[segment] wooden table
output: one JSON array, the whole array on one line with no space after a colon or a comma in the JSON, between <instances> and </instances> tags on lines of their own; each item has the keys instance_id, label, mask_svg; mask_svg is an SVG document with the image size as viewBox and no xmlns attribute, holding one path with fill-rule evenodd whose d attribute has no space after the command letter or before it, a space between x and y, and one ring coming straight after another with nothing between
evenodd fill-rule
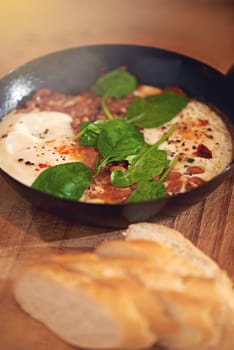
<instances>
[{"instance_id":1,"label":"wooden table","mask_svg":"<svg viewBox=\"0 0 234 350\"><path fill-rule=\"evenodd\" d=\"M0 44L1 48L0 65L0 77L11 69L35 57L71 46L101 43L125 43L149 45L174 50L192 56L205 62L224 72L232 65L234 56L233 40L232 6L228 1L192 1L148 0L127 2L123 0L113 1L89 1L56 0L33 2L28 0L10 1L0 3ZM15 304L12 294L12 285L15 275L26 265L39 261L50 252L64 251L68 249L82 249L91 248L104 239L120 237L121 232L103 228L89 227L71 223L47 213L42 212L32 207L15 193L1 177L0 224L0 348L6 350L47 350L54 349L59 350L72 349L72 347L62 342L41 325L23 313ZM233 279L234 275L234 210L233 175L205 200L174 218L169 217L159 221L164 224L179 230L205 252L216 260L229 274Z\"/></svg>"}]
</instances>

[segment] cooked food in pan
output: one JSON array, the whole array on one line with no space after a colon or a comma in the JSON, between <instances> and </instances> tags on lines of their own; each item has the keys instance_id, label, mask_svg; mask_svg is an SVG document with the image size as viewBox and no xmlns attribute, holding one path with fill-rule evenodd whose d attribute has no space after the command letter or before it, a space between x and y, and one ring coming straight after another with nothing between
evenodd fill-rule
<instances>
[{"instance_id":1,"label":"cooked food in pan","mask_svg":"<svg viewBox=\"0 0 234 350\"><path fill-rule=\"evenodd\" d=\"M232 138L225 124L218 113L202 102L190 99L180 87L161 88L138 84L137 79L122 66L101 76L90 90L75 96L66 95L44 88L39 90L19 108L12 111L4 117L0 125L0 154L1 168L10 175L26 185L61 198L98 203L120 203L145 201L163 198L191 190L218 175L232 161Z\"/></svg>"}]
</instances>

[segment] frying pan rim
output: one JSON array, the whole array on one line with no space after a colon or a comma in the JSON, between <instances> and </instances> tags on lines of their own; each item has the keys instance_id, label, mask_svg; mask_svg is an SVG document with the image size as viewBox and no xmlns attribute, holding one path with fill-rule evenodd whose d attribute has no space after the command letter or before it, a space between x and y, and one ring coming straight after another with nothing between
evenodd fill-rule
<instances>
[{"instance_id":1,"label":"frying pan rim","mask_svg":"<svg viewBox=\"0 0 234 350\"><path fill-rule=\"evenodd\" d=\"M225 74L214 67L198 59L182 53L172 50L155 46L133 44L121 43L105 43L103 44L93 44L77 46L68 47L61 50L52 51L34 58L10 70L2 77L0 77L0 83L4 84L5 80L10 79L13 75L27 67L28 65L33 64L57 55L66 53L92 49L90 50L109 48L129 48L143 50L154 50L163 54L165 54L200 65L217 74L224 78L227 76ZM105 206L118 207L133 206L143 204L159 202L160 200L157 199L148 201L142 201L131 203L96 203L80 201L76 201L68 199L60 198L38 190L34 189L24 184L10 175L1 168L0 167L0 172L2 172L8 177L19 185L25 186L29 189L47 196L60 199L69 203L71 202L74 203L85 204L91 206ZM188 193L193 193L197 190L204 187L212 181L215 181L223 176L234 168L234 160L218 174L214 177L208 181L200 185L196 188L186 192L178 194L172 197L168 197L167 200L178 198L178 199L182 197ZM228 117L228 119L232 125L232 121ZM5 116L0 116L0 123L1 119Z\"/></svg>"},{"instance_id":2,"label":"frying pan rim","mask_svg":"<svg viewBox=\"0 0 234 350\"><path fill-rule=\"evenodd\" d=\"M10 69L4 75L0 77L0 82L7 78L11 75L22 69L28 65L49 57L58 54L67 53L72 51L88 49L103 48L120 47L125 48L132 48L141 49L156 50L159 52L168 54L173 55L176 57L184 59L194 63L201 64L205 67L219 74L223 77L226 77L226 74L222 72L213 66L203 61L193 57L188 54L184 54L176 51L165 48L157 47L159 46L139 45L135 44L117 43L112 44L110 43L106 43L102 44L93 44L77 46L73 46L65 48L61 50L52 51L38 56L29 60L24 63ZM229 70L228 68L227 74Z\"/></svg>"}]
</instances>

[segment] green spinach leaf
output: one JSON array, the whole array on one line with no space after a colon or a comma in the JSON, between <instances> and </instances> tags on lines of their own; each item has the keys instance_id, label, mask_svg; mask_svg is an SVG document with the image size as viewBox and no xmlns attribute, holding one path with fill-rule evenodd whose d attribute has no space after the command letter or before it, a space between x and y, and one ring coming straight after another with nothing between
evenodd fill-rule
<instances>
[{"instance_id":1,"label":"green spinach leaf","mask_svg":"<svg viewBox=\"0 0 234 350\"><path fill-rule=\"evenodd\" d=\"M173 124L168 131L153 145L144 144L139 153L125 158L129 163L128 171L124 172L116 170L111 173L111 181L113 185L123 187L127 187L131 185L140 181L146 181L151 179L155 176L160 175L165 167L169 164L169 160L167 159L167 155L166 151L162 150L158 150L159 145L165 141L175 130L177 126Z\"/></svg>"},{"instance_id":2,"label":"green spinach leaf","mask_svg":"<svg viewBox=\"0 0 234 350\"><path fill-rule=\"evenodd\" d=\"M127 110L127 116L129 123L138 127L143 128L152 128L160 126L169 121L179 113L185 107L189 100L185 97L169 91L160 95L154 96L149 96L145 98L135 98L129 106Z\"/></svg>"},{"instance_id":3,"label":"green spinach leaf","mask_svg":"<svg viewBox=\"0 0 234 350\"><path fill-rule=\"evenodd\" d=\"M47 169L42 172L32 184L32 188L42 191L60 198L75 200L79 200L82 195L91 182L92 175L90 170L85 164L78 162L72 162L70 163L60 164Z\"/></svg>"},{"instance_id":4,"label":"green spinach leaf","mask_svg":"<svg viewBox=\"0 0 234 350\"><path fill-rule=\"evenodd\" d=\"M115 69L103 75L96 81L93 91L97 96L102 96L102 103L101 101L102 108L107 117L111 120L113 117L108 108L105 100L109 97L117 98L121 98L125 97L128 93L130 93L134 91L137 85L137 80L133 75L126 71L118 69Z\"/></svg>"},{"instance_id":5,"label":"green spinach leaf","mask_svg":"<svg viewBox=\"0 0 234 350\"><path fill-rule=\"evenodd\" d=\"M144 143L144 139L142 134L134 127L130 125L123 118L119 118L114 120L110 121L102 128L97 140L97 147L103 159L99 165L98 170L109 162L125 160L127 156L133 155L138 153Z\"/></svg>"},{"instance_id":6,"label":"green spinach leaf","mask_svg":"<svg viewBox=\"0 0 234 350\"><path fill-rule=\"evenodd\" d=\"M97 120L93 122L85 122L81 124L81 130L73 139L75 140L80 139L80 145L85 146L96 146L97 142L97 139L104 125L105 125L110 121L106 120Z\"/></svg>"},{"instance_id":7,"label":"green spinach leaf","mask_svg":"<svg viewBox=\"0 0 234 350\"><path fill-rule=\"evenodd\" d=\"M135 183L141 182L145 182L152 179L153 177L161 174L165 167L169 164L169 160L167 159L167 155L166 151L162 150L158 150L157 148L150 146L152 147L143 147L139 153L134 159L130 165L129 165L128 169L125 173L119 170L113 171L111 175L111 181L113 185L123 187L127 187Z\"/></svg>"},{"instance_id":8,"label":"green spinach leaf","mask_svg":"<svg viewBox=\"0 0 234 350\"><path fill-rule=\"evenodd\" d=\"M167 194L166 190L164 186L161 182L148 181L143 181L139 183L137 187L128 198L128 202L130 203L142 201L147 201L159 199L166 198Z\"/></svg>"},{"instance_id":9,"label":"green spinach leaf","mask_svg":"<svg viewBox=\"0 0 234 350\"><path fill-rule=\"evenodd\" d=\"M132 192L128 199L128 202L135 202L160 199L165 198L166 198L167 194L166 190L163 184L163 182L170 172L174 167L178 160L178 156L177 156L171 161L170 165L158 181L144 181L144 180L139 182L136 189Z\"/></svg>"},{"instance_id":10,"label":"green spinach leaf","mask_svg":"<svg viewBox=\"0 0 234 350\"><path fill-rule=\"evenodd\" d=\"M96 82L94 88L94 93L99 96L101 96L119 98L125 97L128 93L132 92L136 88L137 82L136 77L134 76L130 73L126 71L118 69L115 69L101 76Z\"/></svg>"}]
</instances>

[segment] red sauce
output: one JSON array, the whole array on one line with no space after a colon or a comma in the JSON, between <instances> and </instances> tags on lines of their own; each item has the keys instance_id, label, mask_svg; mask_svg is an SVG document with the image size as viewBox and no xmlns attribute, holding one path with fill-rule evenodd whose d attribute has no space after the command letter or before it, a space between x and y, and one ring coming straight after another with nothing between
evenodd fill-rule
<instances>
[{"instance_id":1,"label":"red sauce","mask_svg":"<svg viewBox=\"0 0 234 350\"><path fill-rule=\"evenodd\" d=\"M47 163L39 163L38 165L40 169L48 168L52 166Z\"/></svg>"},{"instance_id":2,"label":"red sauce","mask_svg":"<svg viewBox=\"0 0 234 350\"><path fill-rule=\"evenodd\" d=\"M54 148L59 154L63 155L67 155L72 153L71 150L72 152L74 147L72 144L71 146L67 145L62 145L60 146L55 146Z\"/></svg>"}]
</instances>

